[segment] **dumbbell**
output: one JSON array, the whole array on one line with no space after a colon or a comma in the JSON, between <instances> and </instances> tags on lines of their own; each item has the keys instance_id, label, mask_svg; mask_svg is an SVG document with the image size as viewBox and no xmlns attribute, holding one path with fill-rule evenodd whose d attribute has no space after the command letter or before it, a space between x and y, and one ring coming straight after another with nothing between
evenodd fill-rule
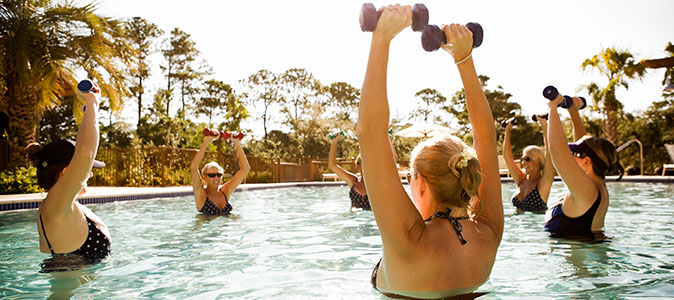
<instances>
[{"instance_id":1,"label":"dumbbell","mask_svg":"<svg viewBox=\"0 0 674 300\"><path fill-rule=\"evenodd\" d=\"M232 132L227 132L230 136L231 137L237 139L241 141L244 137L244 134L241 132L237 133L239 134L230 133Z\"/></svg>"},{"instance_id":2,"label":"dumbbell","mask_svg":"<svg viewBox=\"0 0 674 300\"><path fill-rule=\"evenodd\" d=\"M422 43L422 47L429 52L434 51L438 49L443 45L447 43L445 33L436 25L429 25L424 28L421 39ZM482 43L483 39L483 29L479 23L470 22L466 24L466 27L472 32L473 36L473 43L472 47L475 48L479 47Z\"/></svg>"},{"instance_id":3,"label":"dumbbell","mask_svg":"<svg viewBox=\"0 0 674 300\"><path fill-rule=\"evenodd\" d=\"M555 99L559 94L558 90L553 86L547 86L543 91L543 96L547 99L551 101ZM564 94L564 99L558 106L566 109L570 108L573 104L573 98L569 96L565 95ZM579 109L581 109L585 108L587 103L584 97L578 97L582 100L583 104Z\"/></svg>"},{"instance_id":4,"label":"dumbbell","mask_svg":"<svg viewBox=\"0 0 674 300\"><path fill-rule=\"evenodd\" d=\"M507 127L508 123L511 123L511 121L513 125L517 125L518 123L517 119L514 117L510 118L501 122L501 126L504 128Z\"/></svg>"},{"instance_id":5,"label":"dumbbell","mask_svg":"<svg viewBox=\"0 0 674 300\"><path fill-rule=\"evenodd\" d=\"M225 140L229 139L229 138L231 135L231 133L226 131L220 131L219 133L219 137Z\"/></svg>"},{"instance_id":6,"label":"dumbbell","mask_svg":"<svg viewBox=\"0 0 674 300\"><path fill-rule=\"evenodd\" d=\"M216 130L213 130L209 128L204 128L202 132L203 132L204 136L214 136L218 137L222 134Z\"/></svg>"},{"instance_id":7,"label":"dumbbell","mask_svg":"<svg viewBox=\"0 0 674 300\"><path fill-rule=\"evenodd\" d=\"M88 79L83 79L85 80L80 81L77 86L78 90L82 91L83 92L90 92L97 93L100 91L98 86Z\"/></svg>"},{"instance_id":8,"label":"dumbbell","mask_svg":"<svg viewBox=\"0 0 674 300\"><path fill-rule=\"evenodd\" d=\"M548 115L547 113L543 115L537 115L535 114L531 116L533 117L531 117L534 122L538 122L538 118L544 119L546 120L548 119Z\"/></svg>"},{"instance_id":9,"label":"dumbbell","mask_svg":"<svg viewBox=\"0 0 674 300\"><path fill-rule=\"evenodd\" d=\"M337 134L329 134L328 136L330 140L333 140L336 136L337 138ZM339 135L344 136L345 136L345 132L342 130L341 129Z\"/></svg>"},{"instance_id":10,"label":"dumbbell","mask_svg":"<svg viewBox=\"0 0 674 300\"><path fill-rule=\"evenodd\" d=\"M378 20L382 12L377 10L372 3L364 3L361 8L360 16L359 20L362 31L367 32L371 32L375 30ZM424 4L415 4L412 9L412 29L417 32L423 30L428 23L429 17L428 10Z\"/></svg>"}]
</instances>

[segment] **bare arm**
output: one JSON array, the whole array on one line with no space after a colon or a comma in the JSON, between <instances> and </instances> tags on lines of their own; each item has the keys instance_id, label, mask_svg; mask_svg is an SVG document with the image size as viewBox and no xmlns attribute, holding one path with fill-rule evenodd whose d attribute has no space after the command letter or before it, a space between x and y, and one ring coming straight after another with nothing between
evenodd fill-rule
<instances>
[{"instance_id":1,"label":"bare arm","mask_svg":"<svg viewBox=\"0 0 674 300\"><path fill-rule=\"evenodd\" d=\"M100 97L100 93L84 93L77 90L77 96L85 100L86 106L78 131L76 139L76 145L72 159L64 173L49 191L47 197L48 201L43 201L42 213L49 215L59 213L64 214L73 210L73 203L87 181L97 152L99 140L98 113L98 108Z\"/></svg>"},{"instance_id":2,"label":"bare arm","mask_svg":"<svg viewBox=\"0 0 674 300\"><path fill-rule=\"evenodd\" d=\"M493 229L498 241L502 237L504 221L500 179L498 167L496 133L492 112L483 91L475 69L472 56L463 62L457 65L466 94L466 103L474 138L474 145L482 170L482 180L478 190L478 195L481 201L481 208L479 220ZM465 25L452 24L443 28L447 38L448 44L452 45L451 52L456 62L468 57L472 50L472 34ZM447 46L442 47L447 50Z\"/></svg>"},{"instance_id":3,"label":"bare arm","mask_svg":"<svg viewBox=\"0 0 674 300\"><path fill-rule=\"evenodd\" d=\"M503 147L504 159L511 175L512 175L514 181L516 185L519 185L525 177L525 175L516 165L512 151L512 148L510 140L510 133L512 126L512 121L506 127L505 132L504 143Z\"/></svg>"},{"instance_id":4,"label":"bare arm","mask_svg":"<svg viewBox=\"0 0 674 300\"><path fill-rule=\"evenodd\" d=\"M537 185L538 190L540 195L544 202L547 202L549 195L550 190L552 185L554 181L554 167L552 163L552 158L550 154L550 150L547 133L548 129L547 120L544 118L537 118L541 126L543 135L545 152L545 160L544 165L543 174Z\"/></svg>"},{"instance_id":5,"label":"bare arm","mask_svg":"<svg viewBox=\"0 0 674 300\"><path fill-rule=\"evenodd\" d=\"M579 109L582 104L582 100L578 97L573 97L573 105L570 107L568 109L569 114L572 121L573 130L574 136L574 140L578 140L587 134L584 124L581 117L580 118Z\"/></svg>"},{"instance_id":6,"label":"bare arm","mask_svg":"<svg viewBox=\"0 0 674 300\"><path fill-rule=\"evenodd\" d=\"M389 108L387 96L387 67L391 40L402 30L411 25L411 7L389 6L382 14L373 33L365 78L363 84L361 99L359 106L359 113L357 131L361 149L363 175L369 198L381 236L384 247L406 252L411 250L414 241L420 232L412 228L423 228L423 221L403 187L398 174L392 149L388 135L389 115Z\"/></svg>"},{"instance_id":7,"label":"bare arm","mask_svg":"<svg viewBox=\"0 0 674 300\"><path fill-rule=\"evenodd\" d=\"M229 197L244 180L251 169L249 163L242 147L239 140L235 138L230 138L233 144L235 150L237 154L239 169L232 177L228 182L224 184L221 190L223 189L229 200Z\"/></svg>"},{"instance_id":8,"label":"bare arm","mask_svg":"<svg viewBox=\"0 0 674 300\"><path fill-rule=\"evenodd\" d=\"M332 171L336 173L338 177L347 183L350 188L357 180L357 177L353 174L347 171L337 164L336 156L337 142L338 144L339 134L337 134L332 140L329 155L328 166Z\"/></svg>"},{"instance_id":9,"label":"bare arm","mask_svg":"<svg viewBox=\"0 0 674 300\"><path fill-rule=\"evenodd\" d=\"M549 102L549 124L547 134L552 161L557 171L573 197L566 198L574 202L574 207L591 204L597 196L598 190L591 179L578 164L569 148L560 118L557 109L557 104L561 102L563 98L560 94L555 100Z\"/></svg>"},{"instance_id":10,"label":"bare arm","mask_svg":"<svg viewBox=\"0 0 674 300\"><path fill-rule=\"evenodd\" d=\"M199 149L192 160L190 168L191 172L191 177L194 196L197 209L203 206L206 196L202 183L200 171L199 166L205 154L207 146L214 140L218 138L217 136L206 136Z\"/></svg>"}]
</instances>

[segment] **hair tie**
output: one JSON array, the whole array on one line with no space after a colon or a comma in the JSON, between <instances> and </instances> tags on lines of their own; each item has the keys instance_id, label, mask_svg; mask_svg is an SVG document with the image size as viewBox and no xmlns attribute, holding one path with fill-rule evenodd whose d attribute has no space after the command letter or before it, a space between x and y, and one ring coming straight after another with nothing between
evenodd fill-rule
<instances>
[{"instance_id":1,"label":"hair tie","mask_svg":"<svg viewBox=\"0 0 674 300\"><path fill-rule=\"evenodd\" d=\"M461 154L462 158L457 161L456 166L457 169L461 169L467 167L468 165L468 161L473 159L477 159L477 157L475 153L472 149L468 148L464 148Z\"/></svg>"}]
</instances>

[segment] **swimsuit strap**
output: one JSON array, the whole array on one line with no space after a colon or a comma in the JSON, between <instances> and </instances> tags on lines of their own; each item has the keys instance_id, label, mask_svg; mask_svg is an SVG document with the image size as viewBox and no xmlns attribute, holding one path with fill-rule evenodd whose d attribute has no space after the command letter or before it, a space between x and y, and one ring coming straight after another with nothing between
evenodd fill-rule
<instances>
[{"instance_id":1,"label":"swimsuit strap","mask_svg":"<svg viewBox=\"0 0 674 300\"><path fill-rule=\"evenodd\" d=\"M446 212L439 211L434 214L427 219L426 218L425 222L429 221L434 218L440 218L449 220L457 234L460 240L462 245L466 244L467 242L463 237L461 233L463 228L462 229L462 224L457 221L461 220L469 218L467 217L469 216L464 216L457 218L451 216L452 209L448 207Z\"/></svg>"},{"instance_id":2,"label":"swimsuit strap","mask_svg":"<svg viewBox=\"0 0 674 300\"><path fill-rule=\"evenodd\" d=\"M52 255L56 254L55 253L52 248L52 247L49 242L47 236L43 223L43 221L40 213L39 215L40 221L44 237L47 244Z\"/></svg>"}]
</instances>

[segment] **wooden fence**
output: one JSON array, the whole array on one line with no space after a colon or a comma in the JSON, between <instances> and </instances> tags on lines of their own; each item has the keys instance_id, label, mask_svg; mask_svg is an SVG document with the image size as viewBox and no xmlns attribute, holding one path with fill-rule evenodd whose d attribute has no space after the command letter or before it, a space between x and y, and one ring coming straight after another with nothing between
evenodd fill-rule
<instances>
[{"instance_id":1,"label":"wooden fence","mask_svg":"<svg viewBox=\"0 0 674 300\"><path fill-rule=\"evenodd\" d=\"M129 148L125 149L115 148L106 149L102 148L98 150L96 159L107 163L105 168L93 170L94 176L88 183L93 186L164 186L191 185L190 164L197 150L162 147L151 147L149 148ZM251 169L246 179L246 183L321 181L323 173L333 173L328 167L327 159L313 160L301 157L294 162L285 162L252 156L247 156ZM225 173L234 174L238 169L234 155L214 152L206 152L200 167L211 161L217 162L225 169ZM352 172L356 171L356 165L349 160L339 160L338 163L344 168Z\"/></svg>"}]
</instances>

